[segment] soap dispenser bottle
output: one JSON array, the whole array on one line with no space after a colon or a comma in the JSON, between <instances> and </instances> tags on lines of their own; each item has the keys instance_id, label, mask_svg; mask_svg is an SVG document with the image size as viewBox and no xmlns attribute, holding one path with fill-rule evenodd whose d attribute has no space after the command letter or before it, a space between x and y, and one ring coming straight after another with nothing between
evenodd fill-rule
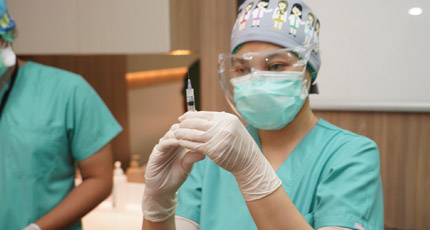
<instances>
[{"instance_id":1,"label":"soap dispenser bottle","mask_svg":"<svg viewBox=\"0 0 430 230\"><path fill-rule=\"evenodd\" d=\"M113 183L112 202L113 208L117 210L124 210L127 200L127 178L124 173L124 172L121 167L121 163L120 161L116 161L115 163Z\"/></svg>"}]
</instances>

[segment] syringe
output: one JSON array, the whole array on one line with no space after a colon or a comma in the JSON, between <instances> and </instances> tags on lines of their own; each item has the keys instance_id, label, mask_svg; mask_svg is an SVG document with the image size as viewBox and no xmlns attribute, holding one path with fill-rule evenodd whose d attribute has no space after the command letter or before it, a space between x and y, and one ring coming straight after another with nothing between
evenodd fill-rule
<instances>
[{"instance_id":1,"label":"syringe","mask_svg":"<svg viewBox=\"0 0 430 230\"><path fill-rule=\"evenodd\" d=\"M196 111L195 105L194 94L194 90L191 85L191 82L188 74L188 86L186 90L186 97L187 107L188 111Z\"/></svg>"}]
</instances>

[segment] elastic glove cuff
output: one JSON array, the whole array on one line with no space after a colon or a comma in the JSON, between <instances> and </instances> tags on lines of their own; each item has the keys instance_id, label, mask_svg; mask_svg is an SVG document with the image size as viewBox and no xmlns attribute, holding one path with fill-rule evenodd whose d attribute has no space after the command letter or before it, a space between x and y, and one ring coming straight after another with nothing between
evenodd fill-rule
<instances>
[{"instance_id":1,"label":"elastic glove cuff","mask_svg":"<svg viewBox=\"0 0 430 230\"><path fill-rule=\"evenodd\" d=\"M176 194L174 196L170 197L156 197L148 195L145 194L143 198L142 205L142 209L144 216L144 218L152 222L162 222L168 219L172 216L174 215L175 211L177 205Z\"/></svg>"},{"instance_id":2,"label":"elastic glove cuff","mask_svg":"<svg viewBox=\"0 0 430 230\"><path fill-rule=\"evenodd\" d=\"M264 157L264 164L263 162L256 167L251 167L241 172L233 173L239 186L239 188L246 202L247 201L251 201L263 198L269 195L282 185L282 182L266 159Z\"/></svg>"}]
</instances>

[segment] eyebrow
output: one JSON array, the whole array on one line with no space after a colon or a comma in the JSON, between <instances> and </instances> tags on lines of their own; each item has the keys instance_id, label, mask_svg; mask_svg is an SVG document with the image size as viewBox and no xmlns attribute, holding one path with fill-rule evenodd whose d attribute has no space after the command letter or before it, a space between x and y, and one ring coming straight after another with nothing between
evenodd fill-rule
<instances>
[{"instance_id":1,"label":"eyebrow","mask_svg":"<svg viewBox=\"0 0 430 230\"><path fill-rule=\"evenodd\" d=\"M275 54L268 55L268 56L264 58L264 60L268 59L272 59L277 57L281 57L284 56L288 57L290 56L285 53L273 53Z\"/></svg>"},{"instance_id":2,"label":"eyebrow","mask_svg":"<svg viewBox=\"0 0 430 230\"><path fill-rule=\"evenodd\" d=\"M264 63L272 59L279 57L286 57L288 61L288 62L297 61L293 58L296 57L299 59L294 53L288 52L290 53L277 53L271 54L267 56L262 59L261 60L262 63ZM288 54L293 54L291 55Z\"/></svg>"},{"instance_id":3,"label":"eyebrow","mask_svg":"<svg viewBox=\"0 0 430 230\"><path fill-rule=\"evenodd\" d=\"M242 58L232 58L232 61L231 62L233 65L238 62L241 64L246 63L246 61Z\"/></svg>"}]
</instances>

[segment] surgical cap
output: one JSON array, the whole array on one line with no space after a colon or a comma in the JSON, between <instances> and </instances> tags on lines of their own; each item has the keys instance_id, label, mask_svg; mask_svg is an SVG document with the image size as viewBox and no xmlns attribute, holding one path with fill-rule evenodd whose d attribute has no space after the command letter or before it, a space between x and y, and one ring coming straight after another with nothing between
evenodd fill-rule
<instances>
[{"instance_id":1,"label":"surgical cap","mask_svg":"<svg viewBox=\"0 0 430 230\"><path fill-rule=\"evenodd\" d=\"M321 65L319 46L319 35L320 23L317 17L307 5L301 0L247 0L239 7L237 18L233 28L231 40L231 52L234 53L243 44L247 42L256 41L266 42L281 46L281 47L290 48L298 46L311 45L315 47L310 55L309 65L315 74L312 80L314 82ZM316 88L310 91L317 90Z\"/></svg>"},{"instance_id":2,"label":"surgical cap","mask_svg":"<svg viewBox=\"0 0 430 230\"><path fill-rule=\"evenodd\" d=\"M15 32L15 22L10 16L8 12L6 1L7 0L0 0L0 35L2 39L13 44Z\"/></svg>"}]
</instances>

